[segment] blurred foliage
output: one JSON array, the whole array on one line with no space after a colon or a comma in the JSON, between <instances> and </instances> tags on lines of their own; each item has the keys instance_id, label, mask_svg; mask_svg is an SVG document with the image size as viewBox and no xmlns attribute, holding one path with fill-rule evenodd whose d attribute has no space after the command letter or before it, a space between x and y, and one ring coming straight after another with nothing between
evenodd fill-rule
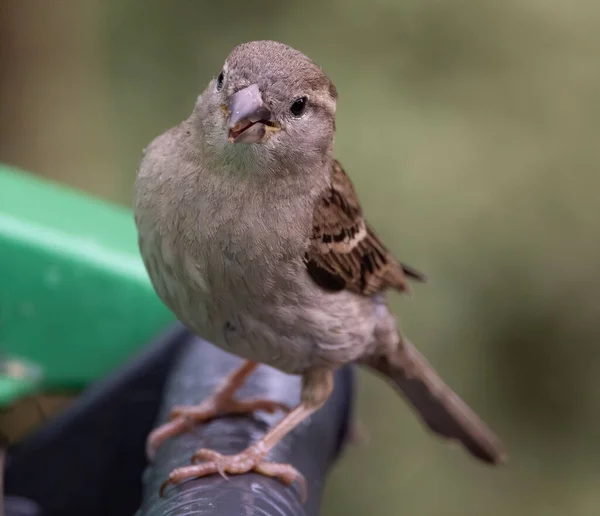
<instances>
[{"instance_id":1,"label":"blurred foliage","mask_svg":"<svg viewBox=\"0 0 600 516\"><path fill-rule=\"evenodd\" d=\"M250 39L277 39L298 48L318 62L335 81L340 92L336 152L354 180L371 221L398 256L431 274L430 285L416 287L413 301L394 297L393 304L407 331L451 385L502 435L510 452L510 462L501 470L488 469L426 434L402 401L373 376L361 375L360 415L371 435L370 444L349 450L335 471L328 488L324 514L499 515L592 515L600 512L600 410L600 297L599 164L600 102L600 4L593 0L506 0L412 0L261 2L76 1L4 0L2 18L2 94L0 98L0 159L130 205L132 185L141 150L154 136L188 116L198 94L234 45Z\"/></svg>"}]
</instances>

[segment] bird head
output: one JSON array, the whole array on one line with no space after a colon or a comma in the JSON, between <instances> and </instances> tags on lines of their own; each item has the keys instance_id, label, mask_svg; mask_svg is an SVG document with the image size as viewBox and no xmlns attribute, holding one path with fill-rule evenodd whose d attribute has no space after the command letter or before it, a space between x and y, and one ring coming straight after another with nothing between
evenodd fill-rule
<instances>
[{"instance_id":1,"label":"bird head","mask_svg":"<svg viewBox=\"0 0 600 516\"><path fill-rule=\"evenodd\" d=\"M318 66L300 52L280 43L272 41L254 41L237 46L226 59L222 68L198 99L193 117L200 126L207 145L229 162L239 160L247 164L253 160L262 164L279 165L286 168L311 166L315 162L323 162L329 155L333 144L337 93L334 85Z\"/></svg>"}]
</instances>

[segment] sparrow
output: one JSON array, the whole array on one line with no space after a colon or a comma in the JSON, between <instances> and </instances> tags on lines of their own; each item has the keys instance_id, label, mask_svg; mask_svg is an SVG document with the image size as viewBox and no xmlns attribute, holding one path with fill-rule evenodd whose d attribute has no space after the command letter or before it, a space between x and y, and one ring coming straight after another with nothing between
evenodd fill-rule
<instances>
[{"instance_id":1,"label":"sparrow","mask_svg":"<svg viewBox=\"0 0 600 516\"><path fill-rule=\"evenodd\" d=\"M208 399L195 406L173 408L170 420L148 436L147 451L150 459L165 440L188 430L190 421L198 424L221 415L283 410L287 415L260 439L237 455L224 455L202 448L193 455L191 465L174 469L163 486L214 473L237 474L254 471L306 489L303 476L290 465L267 462L266 455L289 432L324 404L332 390L334 370L348 363L358 363L390 380L433 433L461 443L474 457L493 465L505 461L504 447L484 422L450 389L400 330L386 300L388 291L410 292L409 280L425 281L426 275L394 258L364 217L355 188L340 162L333 155L337 89L321 68L302 53L277 41L252 41L235 47L197 100L189 118L155 138L144 151L135 182L135 218L141 255L156 293L177 318L195 334L246 360L240 368L229 375ZM236 399L235 392L260 362L302 378L301 402L293 409L266 399Z\"/></svg>"}]
</instances>

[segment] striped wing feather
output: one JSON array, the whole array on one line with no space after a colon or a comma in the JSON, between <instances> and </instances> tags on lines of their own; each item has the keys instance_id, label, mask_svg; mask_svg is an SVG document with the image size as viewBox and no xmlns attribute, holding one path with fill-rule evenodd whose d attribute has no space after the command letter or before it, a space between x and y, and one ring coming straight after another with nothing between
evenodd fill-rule
<instances>
[{"instance_id":1,"label":"striped wing feather","mask_svg":"<svg viewBox=\"0 0 600 516\"><path fill-rule=\"evenodd\" d=\"M402 264L395 259L364 220L357 194L351 182L338 161L334 160L332 168L331 185L322 195L314 209L311 243L306 256L307 270L316 282L327 290L336 291L347 289L361 295L370 296L389 288L393 288L402 291L409 290L408 277L424 282L426 278L422 273Z\"/></svg>"}]
</instances>

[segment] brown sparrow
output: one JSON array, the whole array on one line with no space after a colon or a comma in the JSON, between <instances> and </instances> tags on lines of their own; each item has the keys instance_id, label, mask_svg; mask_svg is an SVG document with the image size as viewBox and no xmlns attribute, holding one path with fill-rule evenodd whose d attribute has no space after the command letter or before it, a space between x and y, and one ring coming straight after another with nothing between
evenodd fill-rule
<instances>
[{"instance_id":1,"label":"brown sparrow","mask_svg":"<svg viewBox=\"0 0 600 516\"><path fill-rule=\"evenodd\" d=\"M443 381L399 330L385 300L387 290L408 291L408 279L424 280L422 273L395 260L365 220L354 187L338 161L333 158L337 90L321 69L300 52L275 41L256 41L237 46L226 60L222 70L199 96L190 117L156 138L145 150L137 176L135 191L135 216L143 260L158 296L190 330L216 345L247 360L239 370L233 372L211 396L195 407L175 407L170 421L153 432L147 442L150 457L165 439L185 431L190 420L201 422L225 413L288 409L266 399L238 400L233 395L259 362L303 377L302 401L259 441L237 455L225 456L203 448L196 452L193 465L173 470L166 484L218 472L234 474L255 471L291 483L303 477L289 465L266 462L265 455L292 429L324 404L332 389L333 370L350 362L360 363L388 377L434 433L460 442L472 455L492 465L502 462L505 456L499 440L477 416Z\"/></svg>"}]
</instances>

